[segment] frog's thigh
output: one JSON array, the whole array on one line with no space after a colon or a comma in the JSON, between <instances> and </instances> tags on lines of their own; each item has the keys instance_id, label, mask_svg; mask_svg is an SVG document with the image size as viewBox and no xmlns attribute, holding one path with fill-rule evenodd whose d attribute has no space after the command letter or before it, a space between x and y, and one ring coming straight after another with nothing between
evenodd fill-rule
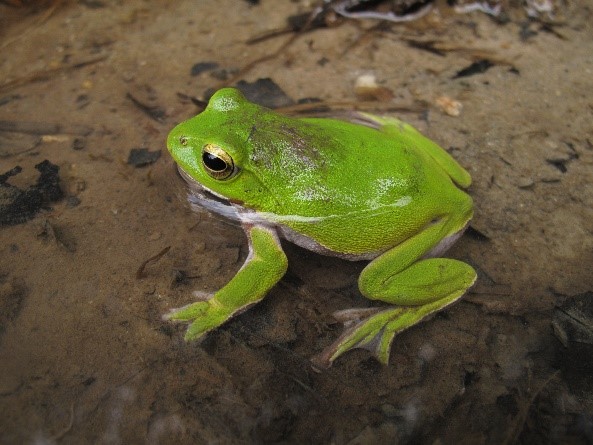
<instances>
[{"instance_id":1,"label":"frog's thigh","mask_svg":"<svg viewBox=\"0 0 593 445\"><path fill-rule=\"evenodd\" d=\"M389 270L389 264L376 267L382 267L383 277L376 274L374 279L370 280L361 276L359 283L360 290L365 297L403 306L415 306L427 304L457 293L461 296L475 281L476 275L472 267L460 261L444 258L421 260L402 271L395 274Z\"/></svg>"},{"instance_id":2,"label":"frog's thigh","mask_svg":"<svg viewBox=\"0 0 593 445\"><path fill-rule=\"evenodd\" d=\"M443 299L453 297L458 298L472 285L476 277L475 271L468 265L460 261L446 258L438 258L420 259L425 254L431 250L443 237L448 235L444 229L446 222L442 221L430 226L410 239L386 252L368 264L359 277L359 288L365 297L398 305L409 306L423 305Z\"/></svg>"}]
</instances>

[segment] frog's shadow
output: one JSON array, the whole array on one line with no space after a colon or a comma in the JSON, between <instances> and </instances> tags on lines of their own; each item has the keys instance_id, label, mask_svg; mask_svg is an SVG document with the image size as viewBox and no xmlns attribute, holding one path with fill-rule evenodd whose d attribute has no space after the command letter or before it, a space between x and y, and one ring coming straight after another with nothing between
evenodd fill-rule
<instances>
[{"instance_id":1,"label":"frog's shadow","mask_svg":"<svg viewBox=\"0 0 593 445\"><path fill-rule=\"evenodd\" d=\"M368 263L368 261L350 261L336 257L323 255L306 249L282 239L282 246L288 258L288 269L287 273L283 279L284 283L291 283L306 284L314 288L337 291L353 287L357 287L357 281L361 271Z\"/></svg>"},{"instance_id":2,"label":"frog's shadow","mask_svg":"<svg viewBox=\"0 0 593 445\"><path fill-rule=\"evenodd\" d=\"M205 339L203 346L212 352L217 349L216 344L220 341L219 336L225 332L236 339L242 339L249 344L253 342L259 344L261 339L266 339L270 342L292 346L292 341L285 342L285 325L296 324L299 318L304 318L307 328L301 326L299 330L312 328L311 332L304 333L306 338L312 339L321 335L312 327L320 324L334 326L325 333L328 337L327 342L341 331L342 325L331 316L335 311L353 307L366 307L373 303L361 295L357 284L358 276L369 261L350 261L330 256L325 256L308 250L282 239L282 247L288 258L288 271L278 284L259 302L244 312L225 323L220 329L213 332ZM277 338L278 331L283 331Z\"/></svg>"}]
</instances>

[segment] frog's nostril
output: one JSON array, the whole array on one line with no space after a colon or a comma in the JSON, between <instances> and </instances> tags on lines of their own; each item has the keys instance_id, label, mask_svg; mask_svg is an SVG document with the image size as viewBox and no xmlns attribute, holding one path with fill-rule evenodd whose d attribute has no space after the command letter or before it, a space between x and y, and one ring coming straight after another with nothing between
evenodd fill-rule
<instances>
[{"instance_id":1,"label":"frog's nostril","mask_svg":"<svg viewBox=\"0 0 593 445\"><path fill-rule=\"evenodd\" d=\"M182 146L186 146L188 142L188 138L186 136L182 136L179 138L179 142Z\"/></svg>"}]
</instances>

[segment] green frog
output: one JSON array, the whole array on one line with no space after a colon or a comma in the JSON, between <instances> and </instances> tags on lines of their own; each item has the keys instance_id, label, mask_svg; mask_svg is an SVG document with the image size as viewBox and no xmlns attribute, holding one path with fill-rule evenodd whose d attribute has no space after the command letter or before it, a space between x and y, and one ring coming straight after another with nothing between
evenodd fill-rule
<instances>
[{"instance_id":1,"label":"green frog","mask_svg":"<svg viewBox=\"0 0 593 445\"><path fill-rule=\"evenodd\" d=\"M250 102L236 88L224 88L215 93L202 113L176 126L168 135L167 146L190 190L189 198L192 203L240 222L248 238L249 252L244 264L232 279L218 291L186 306L168 312L165 319L190 323L184 339L196 340L261 300L287 271L287 259L280 242L280 236L308 250L349 260L370 260L357 279L362 296L387 304L338 311L334 316L345 324L345 332L313 360L317 367L329 367L337 357L354 348L367 348L383 363L387 365L394 336L459 299L476 281L476 273L472 267L461 261L441 257L444 251L461 236L473 215L472 198L462 190L471 184L471 176L448 153L408 124L393 118L360 113L356 122L325 118L292 118Z\"/></svg>"}]
</instances>

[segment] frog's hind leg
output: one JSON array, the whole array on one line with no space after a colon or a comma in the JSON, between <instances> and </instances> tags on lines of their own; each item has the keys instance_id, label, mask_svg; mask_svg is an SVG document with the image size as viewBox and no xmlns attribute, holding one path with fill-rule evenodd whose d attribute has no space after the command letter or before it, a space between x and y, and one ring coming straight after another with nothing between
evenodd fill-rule
<instances>
[{"instance_id":1,"label":"frog's hind leg","mask_svg":"<svg viewBox=\"0 0 593 445\"><path fill-rule=\"evenodd\" d=\"M329 367L335 359L348 350L355 348L365 348L374 353L379 361L385 364L388 362L391 344L395 335L459 299L475 281L476 274L472 267L460 261L444 258L422 258L438 244L438 240L448 236L446 220L429 226L412 238L384 253L369 264L363 271L359 279L360 290L367 298L380 300L393 305L366 309L351 309L334 314L338 320L344 322L346 329L338 339L313 360L317 367Z\"/></svg>"},{"instance_id":2,"label":"frog's hind leg","mask_svg":"<svg viewBox=\"0 0 593 445\"><path fill-rule=\"evenodd\" d=\"M366 312L359 309L348 309L334 313L334 317L339 321L343 322L346 328L339 338L313 359L313 363L320 368L329 368L334 360L344 353L351 349L358 348L366 349L373 353L382 364L388 364L392 341L397 334L419 322L424 318L436 312L453 303L466 293L467 288L465 286L430 303L417 306L403 306L383 308L379 307L369 308ZM466 275L475 274L469 265L459 263L469 269Z\"/></svg>"}]
</instances>

